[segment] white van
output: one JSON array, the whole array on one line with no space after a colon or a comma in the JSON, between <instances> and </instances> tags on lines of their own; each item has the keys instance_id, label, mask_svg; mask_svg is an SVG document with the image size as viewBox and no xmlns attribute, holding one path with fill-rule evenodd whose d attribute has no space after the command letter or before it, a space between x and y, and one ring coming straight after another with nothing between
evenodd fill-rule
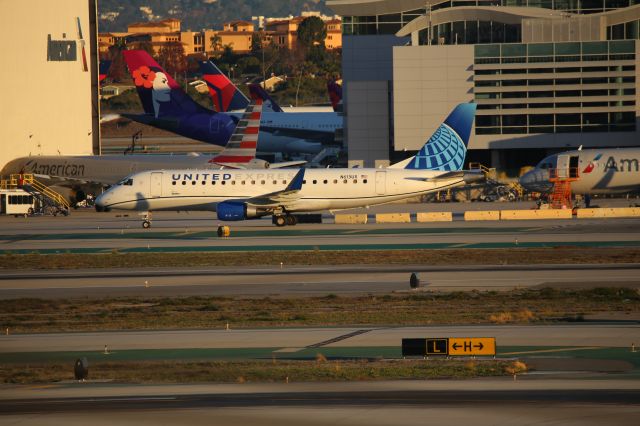
<instances>
[{"instance_id":1,"label":"white van","mask_svg":"<svg viewBox=\"0 0 640 426\"><path fill-rule=\"evenodd\" d=\"M35 201L34 196L21 189L6 189L4 190L0 190L0 214L17 216L21 215L25 216L34 214L35 208Z\"/></svg>"}]
</instances>

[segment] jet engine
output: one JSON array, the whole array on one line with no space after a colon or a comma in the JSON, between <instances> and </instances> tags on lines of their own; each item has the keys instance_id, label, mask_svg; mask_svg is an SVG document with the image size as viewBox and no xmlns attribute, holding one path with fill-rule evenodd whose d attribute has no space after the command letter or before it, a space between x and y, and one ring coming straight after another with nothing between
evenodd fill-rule
<instances>
[{"instance_id":1,"label":"jet engine","mask_svg":"<svg viewBox=\"0 0 640 426\"><path fill-rule=\"evenodd\" d=\"M226 221L237 221L261 217L270 214L268 211L259 209L253 206L250 206L243 202L239 201L226 201L218 204L216 208L218 219Z\"/></svg>"}]
</instances>

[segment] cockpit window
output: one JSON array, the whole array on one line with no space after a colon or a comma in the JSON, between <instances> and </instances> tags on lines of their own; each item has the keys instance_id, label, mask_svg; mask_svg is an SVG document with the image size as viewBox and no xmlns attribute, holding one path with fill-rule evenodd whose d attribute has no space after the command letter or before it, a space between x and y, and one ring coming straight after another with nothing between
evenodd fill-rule
<instances>
[{"instance_id":1,"label":"cockpit window","mask_svg":"<svg viewBox=\"0 0 640 426\"><path fill-rule=\"evenodd\" d=\"M133 179L131 178L125 178L116 185L121 185L132 186L133 184Z\"/></svg>"}]
</instances>

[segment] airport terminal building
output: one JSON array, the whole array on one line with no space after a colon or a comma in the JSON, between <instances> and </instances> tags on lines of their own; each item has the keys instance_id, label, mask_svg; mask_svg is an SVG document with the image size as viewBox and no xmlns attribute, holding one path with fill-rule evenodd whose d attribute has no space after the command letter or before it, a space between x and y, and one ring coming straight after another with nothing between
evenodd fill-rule
<instances>
[{"instance_id":1,"label":"airport terminal building","mask_svg":"<svg viewBox=\"0 0 640 426\"><path fill-rule=\"evenodd\" d=\"M640 146L638 75L640 0L330 0L326 3L343 18L343 69L345 116L345 136L351 165L377 166L402 159L419 148L457 103L474 101L479 104L468 159L515 172L522 166L531 165L549 153L580 147Z\"/></svg>"}]
</instances>

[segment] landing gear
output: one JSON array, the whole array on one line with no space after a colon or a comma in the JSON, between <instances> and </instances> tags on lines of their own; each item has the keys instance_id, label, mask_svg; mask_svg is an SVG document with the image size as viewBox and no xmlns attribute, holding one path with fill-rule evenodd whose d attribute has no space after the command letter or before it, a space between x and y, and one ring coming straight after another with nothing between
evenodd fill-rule
<instances>
[{"instance_id":1,"label":"landing gear","mask_svg":"<svg viewBox=\"0 0 640 426\"><path fill-rule=\"evenodd\" d=\"M286 225L291 226L293 226L297 224L297 219L295 216L291 215L287 215L286 218Z\"/></svg>"},{"instance_id":2,"label":"landing gear","mask_svg":"<svg viewBox=\"0 0 640 426\"><path fill-rule=\"evenodd\" d=\"M274 221L276 225L276 226L281 227L285 226L287 224L286 221L286 217L281 215L277 215L279 216L275 216Z\"/></svg>"},{"instance_id":3,"label":"landing gear","mask_svg":"<svg viewBox=\"0 0 640 426\"><path fill-rule=\"evenodd\" d=\"M142 226L144 229L147 229L151 227L152 218L151 216L151 212L145 212L144 215L143 219Z\"/></svg>"},{"instance_id":4,"label":"landing gear","mask_svg":"<svg viewBox=\"0 0 640 426\"><path fill-rule=\"evenodd\" d=\"M286 225L289 226L293 226L297 224L297 218L293 215L288 214L284 215L276 215L274 218L274 222L278 227L282 227Z\"/></svg>"}]
</instances>

